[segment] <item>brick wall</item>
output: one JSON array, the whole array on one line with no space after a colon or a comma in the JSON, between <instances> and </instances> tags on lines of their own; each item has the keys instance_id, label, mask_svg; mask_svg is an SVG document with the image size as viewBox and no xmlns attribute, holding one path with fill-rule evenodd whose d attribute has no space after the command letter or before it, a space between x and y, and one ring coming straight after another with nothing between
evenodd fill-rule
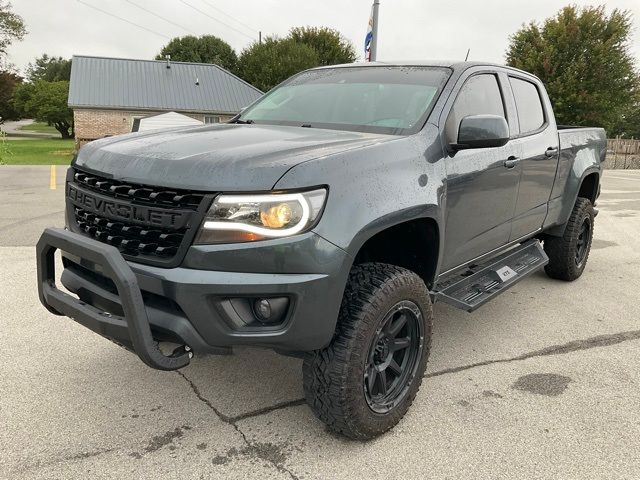
<instances>
[{"instance_id":1,"label":"brick wall","mask_svg":"<svg viewBox=\"0 0 640 480\"><path fill-rule=\"evenodd\" d=\"M74 118L76 145L76 150L90 141L105 137L123 134L131 132L133 121L135 117L144 117L165 112L117 110L77 109L74 112ZM205 118L205 114L200 113L178 112L204 122ZM211 113L210 116L219 116L222 122L229 120L232 117L228 115L220 115Z\"/></svg>"}]
</instances>

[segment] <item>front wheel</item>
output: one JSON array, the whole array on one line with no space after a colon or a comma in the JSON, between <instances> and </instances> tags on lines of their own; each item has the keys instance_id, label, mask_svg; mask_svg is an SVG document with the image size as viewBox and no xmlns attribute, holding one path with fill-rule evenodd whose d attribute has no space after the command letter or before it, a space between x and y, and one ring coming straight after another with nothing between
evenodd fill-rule
<instances>
[{"instance_id":1,"label":"front wheel","mask_svg":"<svg viewBox=\"0 0 640 480\"><path fill-rule=\"evenodd\" d=\"M592 203L587 199L578 197L562 237L550 237L544 240L544 249L549 258L549 263L545 268L546 274L552 278L568 281L573 281L580 277L585 269L592 242L595 216Z\"/></svg>"},{"instance_id":2,"label":"front wheel","mask_svg":"<svg viewBox=\"0 0 640 480\"><path fill-rule=\"evenodd\" d=\"M307 354L303 366L305 396L314 413L334 431L355 439L365 440L376 437L395 426L405 414L412 403L421 384L429 354L432 324L432 311L428 290L420 277L409 270L388 264L368 263L353 267L344 295L335 336L330 345L324 349Z\"/></svg>"}]
</instances>

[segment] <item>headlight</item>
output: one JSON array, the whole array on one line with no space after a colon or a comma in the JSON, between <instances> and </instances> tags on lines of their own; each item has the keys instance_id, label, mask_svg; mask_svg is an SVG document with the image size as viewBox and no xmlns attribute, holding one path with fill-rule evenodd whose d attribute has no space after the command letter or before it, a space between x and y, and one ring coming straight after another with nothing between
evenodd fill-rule
<instances>
[{"instance_id":1,"label":"headlight","mask_svg":"<svg viewBox=\"0 0 640 480\"><path fill-rule=\"evenodd\" d=\"M195 242L199 244L246 242L289 236L309 230L317 221L324 205L326 197L326 189L319 189L307 192L263 194L249 195L223 194L218 196L207 214Z\"/></svg>"}]
</instances>

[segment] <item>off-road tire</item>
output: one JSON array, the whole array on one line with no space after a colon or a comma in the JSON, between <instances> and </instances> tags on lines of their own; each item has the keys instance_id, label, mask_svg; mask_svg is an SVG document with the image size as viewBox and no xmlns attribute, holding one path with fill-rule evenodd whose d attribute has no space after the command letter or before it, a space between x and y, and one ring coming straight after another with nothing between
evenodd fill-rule
<instances>
[{"instance_id":1,"label":"off-road tire","mask_svg":"<svg viewBox=\"0 0 640 480\"><path fill-rule=\"evenodd\" d=\"M573 281L581 276L585 268L590 251L593 236L594 220L595 215L593 206L590 200L579 197L577 200L566 226L562 237L547 237L544 241L544 249L550 261L544 269L549 277L566 281ZM577 244L585 221L589 222L589 233L585 248L586 248L582 261L578 263L576 259Z\"/></svg>"},{"instance_id":2,"label":"off-road tire","mask_svg":"<svg viewBox=\"0 0 640 480\"><path fill-rule=\"evenodd\" d=\"M305 357L303 365L305 399L315 414L333 431L354 439L363 440L371 439L393 428L403 417L414 400L422 382L430 349L433 313L428 290L422 279L412 271L392 265L380 263L365 263L354 267L350 273L341 306L335 334L330 345L324 349L308 353ZM417 306L422 318L416 322L424 326L422 349L416 360L415 374L407 383L406 393L391 410L383 414L374 412L366 399L363 377L372 342L386 316L399 303L408 300Z\"/></svg>"}]
</instances>

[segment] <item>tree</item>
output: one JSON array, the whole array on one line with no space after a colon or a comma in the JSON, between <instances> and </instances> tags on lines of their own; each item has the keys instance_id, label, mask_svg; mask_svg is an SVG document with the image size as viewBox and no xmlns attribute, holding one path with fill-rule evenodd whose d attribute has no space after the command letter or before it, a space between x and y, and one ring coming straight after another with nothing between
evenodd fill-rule
<instances>
[{"instance_id":1,"label":"tree","mask_svg":"<svg viewBox=\"0 0 640 480\"><path fill-rule=\"evenodd\" d=\"M206 63L215 64L230 71L235 71L237 62L237 55L230 45L218 37L211 35L205 35L198 37L190 35L182 37L177 37L170 40L168 44L163 47L161 51L156 57L157 60L164 60L167 54L171 56L171 60L185 62Z\"/></svg>"},{"instance_id":2,"label":"tree","mask_svg":"<svg viewBox=\"0 0 640 480\"><path fill-rule=\"evenodd\" d=\"M25 83L18 86L15 91L13 97L13 103L17 110L21 113L23 117L33 118L41 122L45 122L55 127L60 133L63 138L73 138L73 111L67 107L68 100L69 82L67 81L48 82L44 81L38 81L35 83Z\"/></svg>"},{"instance_id":3,"label":"tree","mask_svg":"<svg viewBox=\"0 0 640 480\"><path fill-rule=\"evenodd\" d=\"M255 42L242 52L239 59L238 73L242 78L261 90L266 92L292 75L306 69L320 65L318 53L311 47L290 38L284 39L279 39L275 37L268 37L261 43Z\"/></svg>"},{"instance_id":4,"label":"tree","mask_svg":"<svg viewBox=\"0 0 640 480\"><path fill-rule=\"evenodd\" d=\"M319 65L332 65L344 63L351 63L355 61L357 56L353 44L345 38L336 30L325 27L308 27L298 27L291 29L288 37L298 43L302 43L314 49L318 55Z\"/></svg>"},{"instance_id":5,"label":"tree","mask_svg":"<svg viewBox=\"0 0 640 480\"><path fill-rule=\"evenodd\" d=\"M631 13L614 9L608 16L603 6L578 8L574 6L564 7L555 17L546 19L542 25L533 22L524 26L511 37L506 56L507 64L534 73L544 82L553 104L558 123L601 126L607 129L610 136L618 133L621 127L619 119L628 112L638 94L639 78L629 46L632 29Z\"/></svg>"},{"instance_id":6,"label":"tree","mask_svg":"<svg viewBox=\"0 0 640 480\"><path fill-rule=\"evenodd\" d=\"M337 31L326 27L298 27L291 29L286 38L269 37L262 43L253 43L241 53L238 62L238 74L247 81L263 91L269 90L292 75L306 69L321 66L353 62L356 58L355 50L352 44Z\"/></svg>"},{"instance_id":7,"label":"tree","mask_svg":"<svg viewBox=\"0 0 640 480\"><path fill-rule=\"evenodd\" d=\"M626 111L621 119L620 125L615 134L619 134L626 138L632 138L640 139L640 94L634 104Z\"/></svg>"},{"instance_id":8,"label":"tree","mask_svg":"<svg viewBox=\"0 0 640 480\"><path fill-rule=\"evenodd\" d=\"M37 58L34 62L29 64L26 70L26 77L27 81L34 83L40 80L49 82L66 81L70 81L71 71L71 60L60 57L51 57L44 53L41 57Z\"/></svg>"},{"instance_id":9,"label":"tree","mask_svg":"<svg viewBox=\"0 0 640 480\"><path fill-rule=\"evenodd\" d=\"M22 78L16 73L10 70L0 71L0 119L5 120L15 120L19 118L19 114L11 100L15 88L22 82Z\"/></svg>"},{"instance_id":10,"label":"tree","mask_svg":"<svg viewBox=\"0 0 640 480\"><path fill-rule=\"evenodd\" d=\"M6 54L7 48L16 40L21 40L27 32L22 18L11 11L12 4L4 0L0 0L0 59L1 61Z\"/></svg>"}]
</instances>

